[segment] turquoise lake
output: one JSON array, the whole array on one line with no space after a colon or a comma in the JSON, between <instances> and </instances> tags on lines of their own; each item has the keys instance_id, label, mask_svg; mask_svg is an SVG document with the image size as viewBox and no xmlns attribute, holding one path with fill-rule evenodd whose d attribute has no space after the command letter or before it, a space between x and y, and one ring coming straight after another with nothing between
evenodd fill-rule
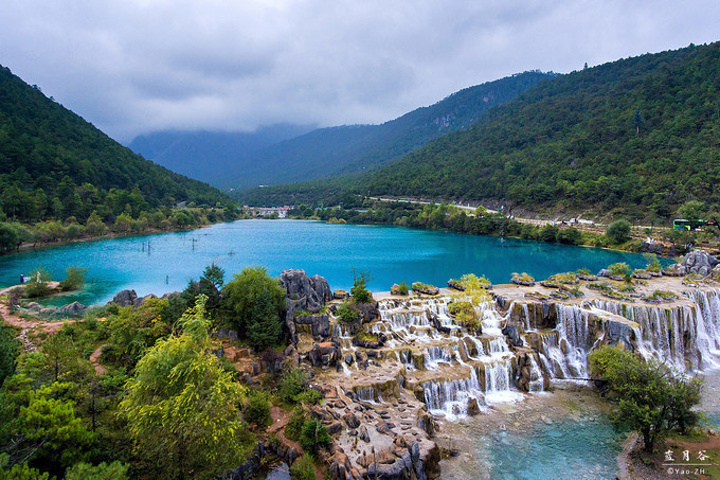
<instances>
[{"instance_id":1,"label":"turquoise lake","mask_svg":"<svg viewBox=\"0 0 720 480\"><path fill-rule=\"evenodd\" d=\"M564 420L552 425L538 425L522 435L501 431L490 437L485 437L480 440L480 451L487 455L487 460L491 465L490 477L494 479L501 480L580 480L613 479L617 473L617 464L616 457L620 453L622 437L618 436L607 418L600 417L593 422Z\"/></svg>"},{"instance_id":2,"label":"turquoise lake","mask_svg":"<svg viewBox=\"0 0 720 480\"><path fill-rule=\"evenodd\" d=\"M353 268L369 271L372 279L368 287L374 291L388 291L393 283L420 281L444 287L448 279L470 272L487 276L494 283L508 283L513 272L528 272L540 281L551 274L585 267L595 272L614 262L626 262L635 268L645 266L642 255L548 243L386 226L332 225L317 221L281 220L243 220L190 231L107 239L28 251L0 258L0 287L17 284L21 273L26 275L40 266L50 271L55 279L62 279L67 266L87 267L87 287L83 292L55 298L55 304L78 300L86 305L106 303L121 289L134 289L141 296L152 293L157 295L183 289L190 278L198 278L206 266L214 262L226 270L226 280L247 266L262 265L275 277L288 268L304 269L309 275L320 274L329 281L331 288L350 289L353 279Z\"/></svg>"}]
</instances>

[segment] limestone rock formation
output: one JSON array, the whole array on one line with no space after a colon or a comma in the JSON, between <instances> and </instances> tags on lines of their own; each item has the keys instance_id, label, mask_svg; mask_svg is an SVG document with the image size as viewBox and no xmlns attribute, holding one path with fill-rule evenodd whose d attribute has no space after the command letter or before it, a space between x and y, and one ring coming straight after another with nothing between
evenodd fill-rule
<instances>
[{"instance_id":1,"label":"limestone rock formation","mask_svg":"<svg viewBox=\"0 0 720 480\"><path fill-rule=\"evenodd\" d=\"M304 270L290 269L282 272L278 279L281 286L286 290L286 315L285 322L292 341L297 343L297 331L294 312L302 310L312 313L319 313L327 301L333 300L333 294L327 281L322 277L318 275L309 278ZM322 330L323 319L315 319L309 324L314 325L315 332Z\"/></svg>"}]
</instances>

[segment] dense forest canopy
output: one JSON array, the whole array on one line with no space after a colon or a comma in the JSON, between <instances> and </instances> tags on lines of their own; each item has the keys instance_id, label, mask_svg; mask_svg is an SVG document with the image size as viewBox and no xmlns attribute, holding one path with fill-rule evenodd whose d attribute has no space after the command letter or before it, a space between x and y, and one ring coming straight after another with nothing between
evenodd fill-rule
<instances>
[{"instance_id":1,"label":"dense forest canopy","mask_svg":"<svg viewBox=\"0 0 720 480\"><path fill-rule=\"evenodd\" d=\"M706 210L717 210L720 192L720 42L620 60L541 82L511 102L494 109L472 127L442 137L400 160L364 176L332 182L326 187L318 183L264 189L247 193L242 199L274 203L292 203L295 198L305 201L327 201L349 193L368 195L401 195L442 199L484 200L493 199L532 209L583 211L627 215L633 218L667 219L680 205L693 200L703 202Z\"/></svg>"},{"instance_id":2,"label":"dense forest canopy","mask_svg":"<svg viewBox=\"0 0 720 480\"><path fill-rule=\"evenodd\" d=\"M43 220L73 217L82 223L95 211L106 221L111 222L123 212L136 217L142 212L182 202L193 202L213 206L230 203L229 199L219 191L203 183L183 177L140 157L107 136L92 125L43 94L37 86L29 86L5 67L0 67L0 217L27 223L36 223Z\"/></svg>"}]
</instances>

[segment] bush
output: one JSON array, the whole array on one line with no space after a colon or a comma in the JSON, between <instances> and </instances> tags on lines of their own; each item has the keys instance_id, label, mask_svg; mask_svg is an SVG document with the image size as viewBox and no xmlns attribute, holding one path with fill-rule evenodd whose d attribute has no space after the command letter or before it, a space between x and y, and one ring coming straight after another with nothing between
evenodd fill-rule
<instances>
[{"instance_id":1,"label":"bush","mask_svg":"<svg viewBox=\"0 0 720 480\"><path fill-rule=\"evenodd\" d=\"M619 262L609 266L608 269L611 275L622 277L629 275L631 271L629 265L625 263Z\"/></svg>"},{"instance_id":2,"label":"bush","mask_svg":"<svg viewBox=\"0 0 720 480\"><path fill-rule=\"evenodd\" d=\"M453 302L448 305L449 313L454 316L458 324L469 329L474 330L480 328L481 322L477 315L475 309L471 303L466 301L461 301L457 302Z\"/></svg>"},{"instance_id":3,"label":"bush","mask_svg":"<svg viewBox=\"0 0 720 480\"><path fill-rule=\"evenodd\" d=\"M351 289L351 294L356 303L370 303L372 300L372 295L366 287L368 283L372 280L368 272L354 272L354 283Z\"/></svg>"},{"instance_id":4,"label":"bush","mask_svg":"<svg viewBox=\"0 0 720 480\"><path fill-rule=\"evenodd\" d=\"M82 462L76 464L66 471L65 480L125 480L129 478L128 473L129 466L118 461L107 464L104 462L96 466Z\"/></svg>"},{"instance_id":5,"label":"bush","mask_svg":"<svg viewBox=\"0 0 720 480\"><path fill-rule=\"evenodd\" d=\"M399 295L406 295L408 294L410 290L410 286L404 281L401 282L401 283L397 285L396 290Z\"/></svg>"},{"instance_id":6,"label":"bush","mask_svg":"<svg viewBox=\"0 0 720 480\"><path fill-rule=\"evenodd\" d=\"M296 397L305 390L305 384L307 377L304 371L296 367L295 369L289 370L282 378L280 382L279 393L282 400L289 404L293 404L297 403Z\"/></svg>"},{"instance_id":7,"label":"bush","mask_svg":"<svg viewBox=\"0 0 720 480\"><path fill-rule=\"evenodd\" d=\"M338 306L337 311L337 315L339 320L345 323L353 323L357 321L361 318L361 313L354 303L346 300Z\"/></svg>"},{"instance_id":8,"label":"bush","mask_svg":"<svg viewBox=\"0 0 720 480\"><path fill-rule=\"evenodd\" d=\"M303 427L300 440L303 449L307 452L314 453L322 448L329 448L331 441L328 431L322 423L315 419L310 419Z\"/></svg>"},{"instance_id":9,"label":"bush","mask_svg":"<svg viewBox=\"0 0 720 480\"><path fill-rule=\"evenodd\" d=\"M299 441L306 418L304 411L302 407L296 407L291 413L289 420L286 426L284 431L287 438L293 441Z\"/></svg>"},{"instance_id":10,"label":"bush","mask_svg":"<svg viewBox=\"0 0 720 480\"><path fill-rule=\"evenodd\" d=\"M66 269L66 278L60 282L60 287L62 291L67 291L76 290L82 287L85 281L86 269L76 266L72 266Z\"/></svg>"},{"instance_id":11,"label":"bush","mask_svg":"<svg viewBox=\"0 0 720 480\"><path fill-rule=\"evenodd\" d=\"M292 480L314 480L316 477L313 460L311 456L306 453L302 457L297 459L290 468L290 472Z\"/></svg>"},{"instance_id":12,"label":"bush","mask_svg":"<svg viewBox=\"0 0 720 480\"><path fill-rule=\"evenodd\" d=\"M620 244L626 242L630 239L631 225L628 221L624 219L620 219L608 225L606 232L606 235L611 242L615 244Z\"/></svg>"},{"instance_id":13,"label":"bush","mask_svg":"<svg viewBox=\"0 0 720 480\"><path fill-rule=\"evenodd\" d=\"M271 410L271 406L268 400L267 395L263 392L257 392L249 397L244 410L244 417L247 422L254 424L260 428L264 428L268 426L272 423Z\"/></svg>"},{"instance_id":14,"label":"bush","mask_svg":"<svg viewBox=\"0 0 720 480\"><path fill-rule=\"evenodd\" d=\"M311 388L295 396L295 401L298 403L303 403L307 404L314 405L318 403L322 400L323 396L321 392L317 390Z\"/></svg>"},{"instance_id":15,"label":"bush","mask_svg":"<svg viewBox=\"0 0 720 480\"><path fill-rule=\"evenodd\" d=\"M558 230L560 231L557 234L557 241L564 244L575 245L580 245L582 242L582 236L581 232L577 229L573 227L569 227Z\"/></svg>"},{"instance_id":16,"label":"bush","mask_svg":"<svg viewBox=\"0 0 720 480\"><path fill-rule=\"evenodd\" d=\"M32 298L44 297L50 294L52 290L48 285L48 283L51 279L50 274L43 268L37 268L26 278L30 279L26 283L24 292L27 297Z\"/></svg>"}]
</instances>

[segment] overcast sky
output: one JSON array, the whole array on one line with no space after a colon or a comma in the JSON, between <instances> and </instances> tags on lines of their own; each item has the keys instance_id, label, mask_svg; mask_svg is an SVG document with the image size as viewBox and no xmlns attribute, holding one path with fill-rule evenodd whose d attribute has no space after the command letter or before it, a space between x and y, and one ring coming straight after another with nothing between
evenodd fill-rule
<instances>
[{"instance_id":1,"label":"overcast sky","mask_svg":"<svg viewBox=\"0 0 720 480\"><path fill-rule=\"evenodd\" d=\"M457 90L527 70L567 72L625 57L720 40L720 0L681 1L647 0L397 0L0 0L0 63L124 144L138 134L167 129L252 130L258 126L284 122L326 126L357 123L381 123L421 106L432 104Z\"/></svg>"}]
</instances>

